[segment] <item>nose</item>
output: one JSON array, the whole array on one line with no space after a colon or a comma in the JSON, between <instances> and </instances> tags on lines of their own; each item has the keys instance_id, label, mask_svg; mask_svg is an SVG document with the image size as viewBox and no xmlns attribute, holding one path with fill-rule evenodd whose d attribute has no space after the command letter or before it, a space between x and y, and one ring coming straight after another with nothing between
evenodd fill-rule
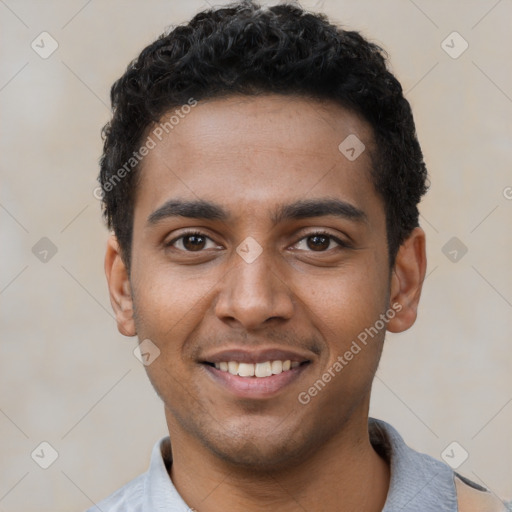
<instances>
[{"instance_id":1,"label":"nose","mask_svg":"<svg viewBox=\"0 0 512 512\"><path fill-rule=\"evenodd\" d=\"M272 321L284 321L289 319L293 316L294 308L291 289L279 274L277 267L273 265L265 250L257 259L249 263L243 259L238 254L234 253L232 266L226 275L215 306L216 316L223 321L233 325L238 324L246 330L254 330L265 327Z\"/></svg>"}]
</instances>

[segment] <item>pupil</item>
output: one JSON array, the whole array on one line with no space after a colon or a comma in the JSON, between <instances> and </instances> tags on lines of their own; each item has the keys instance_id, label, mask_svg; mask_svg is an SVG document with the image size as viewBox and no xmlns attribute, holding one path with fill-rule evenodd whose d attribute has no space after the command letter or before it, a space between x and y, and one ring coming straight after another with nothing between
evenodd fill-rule
<instances>
[{"instance_id":1,"label":"pupil","mask_svg":"<svg viewBox=\"0 0 512 512\"><path fill-rule=\"evenodd\" d=\"M316 250L318 250L327 249L329 245L329 238L325 236L320 235L317 235L309 237L308 241L308 245L311 249Z\"/></svg>"},{"instance_id":2,"label":"pupil","mask_svg":"<svg viewBox=\"0 0 512 512\"><path fill-rule=\"evenodd\" d=\"M188 249L193 251L196 250L203 248L204 244L205 244L204 237L196 235L189 235L184 238L184 246Z\"/></svg>"}]
</instances>

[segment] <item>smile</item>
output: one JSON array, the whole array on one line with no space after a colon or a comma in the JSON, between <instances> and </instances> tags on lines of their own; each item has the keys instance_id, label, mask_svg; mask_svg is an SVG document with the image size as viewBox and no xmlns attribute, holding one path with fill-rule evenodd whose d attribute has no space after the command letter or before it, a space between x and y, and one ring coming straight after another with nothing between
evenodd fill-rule
<instances>
[{"instance_id":1,"label":"smile","mask_svg":"<svg viewBox=\"0 0 512 512\"><path fill-rule=\"evenodd\" d=\"M214 364L215 368L224 372L228 372L232 375L237 375L241 377L246 377L265 378L280 374L288 371L299 366L301 363L298 361L284 360L274 360L257 363L249 363L233 361L226 361Z\"/></svg>"},{"instance_id":2,"label":"smile","mask_svg":"<svg viewBox=\"0 0 512 512\"><path fill-rule=\"evenodd\" d=\"M208 363L203 365L212 380L232 396L243 399L269 399L284 391L295 382L310 366L310 361L301 362L288 360L270 360L265 362L255 363L247 363L234 361L214 363ZM273 368L276 373L271 373Z\"/></svg>"},{"instance_id":3,"label":"smile","mask_svg":"<svg viewBox=\"0 0 512 512\"><path fill-rule=\"evenodd\" d=\"M215 384L219 385L233 397L248 399L268 399L282 392L299 379L303 373L309 369L313 360L311 352L299 348L261 347L251 350L246 347L237 347L233 346L219 351L206 352L198 361Z\"/></svg>"}]
</instances>

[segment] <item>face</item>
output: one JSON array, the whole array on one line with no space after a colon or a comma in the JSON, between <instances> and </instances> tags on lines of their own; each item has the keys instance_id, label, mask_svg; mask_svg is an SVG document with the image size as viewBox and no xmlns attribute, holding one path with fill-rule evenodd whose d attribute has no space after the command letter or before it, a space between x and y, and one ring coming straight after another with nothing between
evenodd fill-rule
<instances>
[{"instance_id":1,"label":"face","mask_svg":"<svg viewBox=\"0 0 512 512\"><path fill-rule=\"evenodd\" d=\"M403 330L413 323L419 290L417 281L421 281L422 241L417 232L402 248L393 270L389 264L383 203L370 180L372 131L361 118L337 105L297 97L268 95L257 97L234 97L198 103L143 160L135 205L130 279L113 238L107 251L106 269L120 331L150 341L161 352L147 368L148 376L165 405L170 434L238 465L276 467L313 452L324 442L366 425L371 384L378 363L384 337L383 316L389 330ZM346 157L338 147L349 135L355 135L367 148L355 159ZM399 312L388 313L393 303L401 303Z\"/></svg>"}]
</instances>

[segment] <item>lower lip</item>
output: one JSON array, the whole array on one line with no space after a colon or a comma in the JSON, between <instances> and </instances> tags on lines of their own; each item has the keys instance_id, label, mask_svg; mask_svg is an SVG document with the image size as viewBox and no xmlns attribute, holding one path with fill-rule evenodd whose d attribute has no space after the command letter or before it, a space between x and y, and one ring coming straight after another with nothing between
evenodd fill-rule
<instances>
[{"instance_id":1,"label":"lower lip","mask_svg":"<svg viewBox=\"0 0 512 512\"><path fill-rule=\"evenodd\" d=\"M226 389L239 398L243 398L262 399L269 398L277 394L296 380L310 364L308 363L281 373L267 377L243 377L220 370L208 365L204 365L209 374L216 382L221 384Z\"/></svg>"}]
</instances>

